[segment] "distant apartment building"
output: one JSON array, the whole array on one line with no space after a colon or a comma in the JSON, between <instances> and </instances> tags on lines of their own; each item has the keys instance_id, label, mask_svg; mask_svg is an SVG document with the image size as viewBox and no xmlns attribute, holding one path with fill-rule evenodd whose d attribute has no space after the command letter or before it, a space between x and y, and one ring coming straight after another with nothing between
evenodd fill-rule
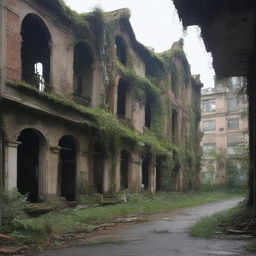
<instances>
[{"instance_id":1,"label":"distant apartment building","mask_svg":"<svg viewBox=\"0 0 256 256\"><path fill-rule=\"evenodd\" d=\"M246 151L246 147L248 140L248 122L246 114L247 104L247 99L242 90L245 79L241 77L233 77L226 79L216 80L214 88L207 88L202 90L201 106L202 110L202 117L200 126L203 134L201 143L203 154L202 159L201 182L204 183L216 183L220 184L226 182L228 167L230 172L236 172L237 176L236 178L241 180L245 179L245 174L241 163L242 155Z\"/></svg>"}]
</instances>

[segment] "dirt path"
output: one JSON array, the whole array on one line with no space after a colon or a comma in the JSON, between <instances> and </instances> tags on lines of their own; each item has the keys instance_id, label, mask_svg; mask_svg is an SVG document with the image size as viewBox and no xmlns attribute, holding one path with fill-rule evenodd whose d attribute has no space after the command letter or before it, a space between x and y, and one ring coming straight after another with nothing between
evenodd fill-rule
<instances>
[{"instance_id":1,"label":"dirt path","mask_svg":"<svg viewBox=\"0 0 256 256\"><path fill-rule=\"evenodd\" d=\"M149 222L138 224L125 225L103 231L98 231L91 239L99 238L106 239L121 239L126 242L122 244L110 244L67 248L43 253L37 255L44 256L105 256L142 256L146 255L155 256L212 256L230 255L235 256L252 255L246 253L243 248L246 243L240 240L219 240L215 239L209 240L190 237L188 233L190 227L203 216L210 215L216 212L230 208L237 204L242 199L231 199L199 206L175 210L167 213L154 215Z\"/></svg>"}]
</instances>

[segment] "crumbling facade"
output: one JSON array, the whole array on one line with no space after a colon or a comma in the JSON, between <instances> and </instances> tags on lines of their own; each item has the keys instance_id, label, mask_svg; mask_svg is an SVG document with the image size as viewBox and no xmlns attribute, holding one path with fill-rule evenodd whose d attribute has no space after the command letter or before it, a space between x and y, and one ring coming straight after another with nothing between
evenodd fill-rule
<instances>
[{"instance_id":1,"label":"crumbling facade","mask_svg":"<svg viewBox=\"0 0 256 256\"><path fill-rule=\"evenodd\" d=\"M201 178L202 183L211 183L222 184L226 183L232 167L233 176L237 179L237 183L246 181L247 172L244 168L246 162L245 155L248 145L248 141L247 96L243 92L243 88L245 84L245 79L242 77L232 77L234 78L220 79L216 79L214 88L207 88L202 90L201 105L202 116L200 125L203 136L201 142L203 152Z\"/></svg>"},{"instance_id":2,"label":"crumbling facade","mask_svg":"<svg viewBox=\"0 0 256 256\"><path fill-rule=\"evenodd\" d=\"M136 39L129 21L129 11L125 9L107 13L97 9L91 13L80 15L66 7L61 0L6 0L1 8L1 96L1 187L8 189L17 188L23 194L27 193L31 202L46 200L55 200L60 197L70 201L76 200L80 195L97 192L105 194L127 189L131 192L165 190L181 190L197 189L199 185L200 156L199 151L200 92L201 84L198 78L191 77L189 66L182 48L182 41L175 43L170 51L157 55L139 43Z\"/></svg>"}]
</instances>

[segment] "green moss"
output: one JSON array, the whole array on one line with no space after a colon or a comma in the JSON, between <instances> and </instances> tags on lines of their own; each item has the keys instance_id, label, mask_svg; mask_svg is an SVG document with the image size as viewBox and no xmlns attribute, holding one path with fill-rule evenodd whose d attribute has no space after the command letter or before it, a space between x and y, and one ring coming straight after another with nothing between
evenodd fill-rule
<instances>
[{"instance_id":1,"label":"green moss","mask_svg":"<svg viewBox=\"0 0 256 256\"><path fill-rule=\"evenodd\" d=\"M128 142L134 145L145 145L153 151L159 154L165 154L169 150L175 148L175 147L163 139L158 138L156 135L149 131L144 134L139 133L127 125L123 124L119 122L114 114L106 111L106 110L98 108L91 108L79 105L72 101L53 93L42 92L37 90L35 87L24 82L19 82L15 84L9 83L9 85L32 94L40 97L47 100L56 105L70 108L84 115L85 119L83 123L85 127L96 129L108 150L113 153L116 153L116 151L124 141Z\"/></svg>"}]
</instances>

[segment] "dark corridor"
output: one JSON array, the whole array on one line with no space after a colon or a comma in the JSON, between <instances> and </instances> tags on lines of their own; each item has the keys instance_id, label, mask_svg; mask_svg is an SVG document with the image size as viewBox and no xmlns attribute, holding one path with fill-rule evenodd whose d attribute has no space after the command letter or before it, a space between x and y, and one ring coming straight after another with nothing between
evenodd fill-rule
<instances>
[{"instance_id":1,"label":"dark corridor","mask_svg":"<svg viewBox=\"0 0 256 256\"><path fill-rule=\"evenodd\" d=\"M28 200L32 202L38 202L39 173L39 139L35 131L31 129L23 130L17 140L22 143L18 146L17 165L17 187L20 193L24 195L28 193Z\"/></svg>"},{"instance_id":2,"label":"dark corridor","mask_svg":"<svg viewBox=\"0 0 256 256\"><path fill-rule=\"evenodd\" d=\"M65 136L60 140L59 145L61 148L60 152L59 167L60 192L61 196L66 198L67 201L74 201L75 199L76 177L76 147L73 138L69 136Z\"/></svg>"}]
</instances>

